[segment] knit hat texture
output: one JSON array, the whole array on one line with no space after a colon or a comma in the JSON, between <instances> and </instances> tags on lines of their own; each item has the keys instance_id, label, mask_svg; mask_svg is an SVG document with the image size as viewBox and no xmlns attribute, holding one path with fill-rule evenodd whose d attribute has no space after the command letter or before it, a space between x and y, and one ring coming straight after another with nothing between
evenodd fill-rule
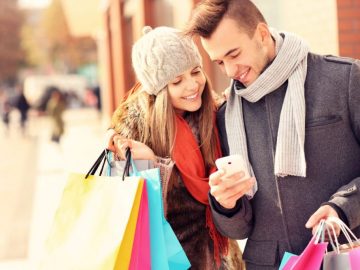
<instances>
[{"instance_id":1,"label":"knit hat texture","mask_svg":"<svg viewBox=\"0 0 360 270\"><path fill-rule=\"evenodd\" d=\"M168 27L158 27L153 29L146 25L143 29L143 36L134 43L132 50L132 63L135 73L143 88L148 94L157 95L166 85L188 69L197 66L201 66L202 62L200 54L196 46L190 37L184 36L179 29Z\"/></svg>"}]
</instances>

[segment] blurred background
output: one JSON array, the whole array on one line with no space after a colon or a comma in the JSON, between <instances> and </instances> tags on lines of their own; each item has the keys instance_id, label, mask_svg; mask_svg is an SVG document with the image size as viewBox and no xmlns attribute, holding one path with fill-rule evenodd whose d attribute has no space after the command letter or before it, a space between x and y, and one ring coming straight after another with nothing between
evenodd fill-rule
<instances>
[{"instance_id":1,"label":"blurred background","mask_svg":"<svg viewBox=\"0 0 360 270\"><path fill-rule=\"evenodd\" d=\"M36 269L44 241L69 171L86 172L107 142L104 137L112 113L135 80L131 65L131 46L141 35L143 25L157 26L162 25L184 27L197 0L0 0L0 209L0 269ZM360 58L360 0L271 0L256 0L255 2L263 12L269 24L278 29L297 33L308 42L313 52ZM202 50L205 68L216 90L220 92L230 83L208 59Z\"/></svg>"}]
</instances>

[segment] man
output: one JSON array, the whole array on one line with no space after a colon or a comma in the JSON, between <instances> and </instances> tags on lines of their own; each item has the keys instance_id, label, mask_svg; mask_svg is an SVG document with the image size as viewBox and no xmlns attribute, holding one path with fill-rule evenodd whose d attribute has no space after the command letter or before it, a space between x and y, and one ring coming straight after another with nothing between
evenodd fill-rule
<instances>
[{"instance_id":1,"label":"man","mask_svg":"<svg viewBox=\"0 0 360 270\"><path fill-rule=\"evenodd\" d=\"M244 172L239 172L231 176L220 170L210 176L212 209L215 222L220 232L232 238L243 239L248 238L243 257L246 261L247 269L278 269L282 256L286 250L299 255L309 242L321 219L330 216L341 217L359 237L360 232L360 61L330 56L322 56L310 53L305 43L299 38L289 33L281 33L269 28L263 16L256 6L249 0L207 0L201 2L195 10L188 26L187 34L200 36L201 42L210 57L232 81L228 103L219 110L218 124L223 146L224 154L239 154L246 158L248 171L255 177L243 179ZM244 194L252 189L255 178L259 189L252 199Z\"/></svg>"}]
</instances>

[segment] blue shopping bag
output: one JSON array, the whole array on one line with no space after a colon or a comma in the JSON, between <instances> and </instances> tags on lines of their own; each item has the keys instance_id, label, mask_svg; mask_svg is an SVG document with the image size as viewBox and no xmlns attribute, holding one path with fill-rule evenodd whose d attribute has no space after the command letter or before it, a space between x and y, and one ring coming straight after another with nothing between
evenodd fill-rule
<instances>
[{"instance_id":1,"label":"blue shopping bag","mask_svg":"<svg viewBox=\"0 0 360 270\"><path fill-rule=\"evenodd\" d=\"M294 260L295 261L298 257L298 256L289 252L285 252L282 259L279 269L279 270L283 270L284 268L288 263L292 265Z\"/></svg>"},{"instance_id":2,"label":"blue shopping bag","mask_svg":"<svg viewBox=\"0 0 360 270\"><path fill-rule=\"evenodd\" d=\"M151 259L151 269L168 270L180 270L189 269L191 265L180 243L170 225L166 220L164 215L160 179L160 172L158 168L150 169L141 171L137 171L135 166L132 163L133 176L140 176L146 180L148 190L150 225Z\"/></svg>"}]
</instances>

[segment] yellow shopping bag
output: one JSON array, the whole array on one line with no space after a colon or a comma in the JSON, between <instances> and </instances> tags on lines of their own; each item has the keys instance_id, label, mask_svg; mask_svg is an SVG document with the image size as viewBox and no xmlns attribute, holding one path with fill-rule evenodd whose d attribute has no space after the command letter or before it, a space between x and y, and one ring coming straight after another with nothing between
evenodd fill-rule
<instances>
[{"instance_id":1,"label":"yellow shopping bag","mask_svg":"<svg viewBox=\"0 0 360 270\"><path fill-rule=\"evenodd\" d=\"M65 188L47 241L45 245L45 252L40 269L57 270L110 270L115 269L126 270L130 261L136 223L144 180L139 177L126 177L123 182L122 177L89 176L86 180L84 174L70 174L67 184Z\"/></svg>"},{"instance_id":2,"label":"yellow shopping bag","mask_svg":"<svg viewBox=\"0 0 360 270\"><path fill-rule=\"evenodd\" d=\"M116 265L114 269L124 270L129 268L133 245L139 211L140 204L142 192L137 192L136 195L131 213L128 222L125 233L122 240L118 254L118 259L117 257ZM139 190L143 191L144 180L139 181Z\"/></svg>"}]
</instances>

